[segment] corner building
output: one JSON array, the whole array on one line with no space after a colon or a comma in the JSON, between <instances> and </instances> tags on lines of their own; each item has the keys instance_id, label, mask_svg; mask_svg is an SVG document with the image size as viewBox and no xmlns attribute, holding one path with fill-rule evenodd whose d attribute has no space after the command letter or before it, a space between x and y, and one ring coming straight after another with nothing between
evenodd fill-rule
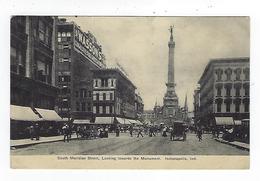
<instances>
[{"instance_id":1,"label":"corner building","mask_svg":"<svg viewBox=\"0 0 260 181\"><path fill-rule=\"evenodd\" d=\"M125 124L125 120L119 118L124 118L132 120L135 120L137 114L135 107L135 90L136 88L134 84L129 80L127 76L122 73L119 69L115 68L111 68L109 69L93 70L93 113L95 117L97 123L97 118L101 117L106 118L104 117L111 118L111 124L113 124L116 118L120 124Z\"/></svg>"},{"instance_id":2,"label":"corner building","mask_svg":"<svg viewBox=\"0 0 260 181\"><path fill-rule=\"evenodd\" d=\"M249 62L249 58L225 58L221 59L214 59L210 61L200 79L198 83L200 84L200 104L199 119L203 125L215 125L215 117L231 117L235 120L249 119L250 91L250 80L249 73L250 67Z\"/></svg>"},{"instance_id":3,"label":"corner building","mask_svg":"<svg viewBox=\"0 0 260 181\"><path fill-rule=\"evenodd\" d=\"M61 116L70 119L86 119L91 120L93 117L92 113L93 101L92 93L93 89L93 75L91 70L97 70L102 69L106 67L105 62L105 58L102 52L102 47L98 43L96 39L91 32L86 32L82 31L78 25L73 22L67 22L66 19L59 19L57 23L57 32L56 39L57 37L56 72L56 79L55 83L60 90L59 97L58 111Z\"/></svg>"}]
</instances>

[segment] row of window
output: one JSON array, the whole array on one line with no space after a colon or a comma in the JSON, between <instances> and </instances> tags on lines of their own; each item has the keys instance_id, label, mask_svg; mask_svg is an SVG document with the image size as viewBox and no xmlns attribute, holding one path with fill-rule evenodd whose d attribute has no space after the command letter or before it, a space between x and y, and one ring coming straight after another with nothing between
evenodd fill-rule
<instances>
[{"instance_id":1,"label":"row of window","mask_svg":"<svg viewBox=\"0 0 260 181\"><path fill-rule=\"evenodd\" d=\"M226 96L231 96L231 91L232 87L230 86L226 86L225 89ZM241 88L239 87L234 87L235 91L235 96L238 97L243 96L240 94ZM249 95L249 87L247 86L245 87L244 88L244 96L248 97ZM216 87L217 92L217 96L222 96L222 87Z\"/></svg>"},{"instance_id":2,"label":"row of window","mask_svg":"<svg viewBox=\"0 0 260 181\"><path fill-rule=\"evenodd\" d=\"M241 79L241 74L243 71L244 77L245 80L249 80L249 68L244 68L242 71L242 68L237 68L233 70L234 69L228 68L224 70L226 71L221 70L223 69L220 69L220 68L215 71L217 77L217 81L222 81L222 76L224 72L226 76L226 81L231 81L231 76L234 71L235 76L235 80L238 81L242 80Z\"/></svg>"},{"instance_id":3,"label":"row of window","mask_svg":"<svg viewBox=\"0 0 260 181\"><path fill-rule=\"evenodd\" d=\"M115 86L114 81L115 80L111 79L110 80L110 86L109 84L109 80L108 82L109 79L107 78L102 78L101 81L101 85L100 86L103 87L110 87L108 86L113 87ZM99 87L99 81L100 80L95 79L97 80L94 80L94 87Z\"/></svg>"},{"instance_id":4,"label":"row of window","mask_svg":"<svg viewBox=\"0 0 260 181\"><path fill-rule=\"evenodd\" d=\"M58 81L61 82L70 82L71 81L71 77L66 75L61 75L63 76L58 76Z\"/></svg>"},{"instance_id":5,"label":"row of window","mask_svg":"<svg viewBox=\"0 0 260 181\"><path fill-rule=\"evenodd\" d=\"M111 91L110 93L104 93L100 94L98 93L94 94L93 99L93 100L97 101L102 100L114 100L114 95Z\"/></svg>"},{"instance_id":6,"label":"row of window","mask_svg":"<svg viewBox=\"0 0 260 181\"><path fill-rule=\"evenodd\" d=\"M111 106L107 106L103 105L104 106L93 106L93 113L96 114L113 114L114 112L114 106L110 105Z\"/></svg>"},{"instance_id":7,"label":"row of window","mask_svg":"<svg viewBox=\"0 0 260 181\"><path fill-rule=\"evenodd\" d=\"M235 111L236 113L240 112L240 109L241 103L237 102L236 104L235 102ZM249 102L245 102L244 105L244 112L249 112ZM225 103L226 107L226 111L225 109L226 112L230 112L231 102L227 102ZM217 112L221 112L222 110L221 111L222 103L220 102L215 103L217 104Z\"/></svg>"},{"instance_id":8,"label":"row of window","mask_svg":"<svg viewBox=\"0 0 260 181\"><path fill-rule=\"evenodd\" d=\"M52 28L50 27L44 22L40 19L39 22L39 40L48 46L51 47L52 41Z\"/></svg>"},{"instance_id":9,"label":"row of window","mask_svg":"<svg viewBox=\"0 0 260 181\"><path fill-rule=\"evenodd\" d=\"M76 102L76 111L84 111L82 112L86 111L91 112L91 104L90 103L82 102Z\"/></svg>"},{"instance_id":10,"label":"row of window","mask_svg":"<svg viewBox=\"0 0 260 181\"><path fill-rule=\"evenodd\" d=\"M91 91L87 91L87 89L80 89L80 91L75 91L75 97L85 98L89 97L90 99L92 96L92 92Z\"/></svg>"}]
</instances>

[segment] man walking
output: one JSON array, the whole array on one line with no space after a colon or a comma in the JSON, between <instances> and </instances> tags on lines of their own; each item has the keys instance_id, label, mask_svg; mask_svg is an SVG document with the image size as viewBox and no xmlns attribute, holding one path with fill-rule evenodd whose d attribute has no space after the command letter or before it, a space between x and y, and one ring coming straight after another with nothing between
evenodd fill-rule
<instances>
[{"instance_id":1,"label":"man walking","mask_svg":"<svg viewBox=\"0 0 260 181\"><path fill-rule=\"evenodd\" d=\"M65 142L67 138L67 142L69 142L69 133L70 135L69 131L70 132L69 128L67 124L65 124L62 128L64 136L64 142Z\"/></svg>"},{"instance_id":2,"label":"man walking","mask_svg":"<svg viewBox=\"0 0 260 181\"><path fill-rule=\"evenodd\" d=\"M140 134L143 138L142 130L142 127L140 126L138 130L138 134L137 136L138 138Z\"/></svg>"},{"instance_id":3,"label":"man walking","mask_svg":"<svg viewBox=\"0 0 260 181\"><path fill-rule=\"evenodd\" d=\"M133 134L133 126L131 125L129 129L130 135L132 138Z\"/></svg>"},{"instance_id":4,"label":"man walking","mask_svg":"<svg viewBox=\"0 0 260 181\"><path fill-rule=\"evenodd\" d=\"M200 126L197 131L197 136L200 142L202 139L202 128Z\"/></svg>"}]
</instances>

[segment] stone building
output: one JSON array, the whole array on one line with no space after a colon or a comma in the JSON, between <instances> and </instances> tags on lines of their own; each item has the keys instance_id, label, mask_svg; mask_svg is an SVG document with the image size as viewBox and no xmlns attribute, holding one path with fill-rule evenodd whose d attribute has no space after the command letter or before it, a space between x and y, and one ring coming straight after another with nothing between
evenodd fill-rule
<instances>
[{"instance_id":1,"label":"stone building","mask_svg":"<svg viewBox=\"0 0 260 181\"><path fill-rule=\"evenodd\" d=\"M199 94L200 98L199 102L200 104L199 111L199 119L203 125L215 125L215 117L231 117L235 120L249 119L250 91L250 79L249 72L250 68L249 63L249 58L223 58L221 59L214 59L209 62L204 71L198 83L200 84L200 89Z\"/></svg>"},{"instance_id":2,"label":"stone building","mask_svg":"<svg viewBox=\"0 0 260 181\"><path fill-rule=\"evenodd\" d=\"M129 80L130 79L117 68L107 68L109 69L92 70L93 74L93 114L95 118L95 121L100 120L106 122L106 120L110 120L111 123L116 120L110 119L112 118L117 119L118 122L122 124L124 123L126 118L128 121L136 120L136 114L137 116L136 107L135 92L136 88L134 84ZM123 120L119 118L125 119Z\"/></svg>"},{"instance_id":3,"label":"stone building","mask_svg":"<svg viewBox=\"0 0 260 181\"><path fill-rule=\"evenodd\" d=\"M93 75L91 70L102 69L106 67L105 58L102 52L102 48L94 36L91 32L86 32L82 31L80 27L73 22L69 22L62 18L57 20L56 49L55 74L56 78L55 85L60 89L59 96L58 107L59 115L66 118L79 119L86 119L91 120L93 115L92 116L93 100L92 94L93 88Z\"/></svg>"},{"instance_id":4,"label":"stone building","mask_svg":"<svg viewBox=\"0 0 260 181\"><path fill-rule=\"evenodd\" d=\"M47 16L15 16L11 18L11 34L10 61L11 99L11 138L19 138L26 136L23 129L32 123L28 121L36 121L40 118L45 119L44 115L42 115L35 109L42 109L48 116L57 114L54 111L58 90L54 85L52 81L53 75L53 69L54 40L53 38L55 30L54 22L56 18ZM53 120L60 117L54 116Z\"/></svg>"}]
</instances>

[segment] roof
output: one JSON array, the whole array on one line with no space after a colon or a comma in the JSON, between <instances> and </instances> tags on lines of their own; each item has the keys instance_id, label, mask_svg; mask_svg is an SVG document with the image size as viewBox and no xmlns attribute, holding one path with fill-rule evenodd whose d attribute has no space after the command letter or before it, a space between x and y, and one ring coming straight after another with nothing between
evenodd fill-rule
<instances>
[{"instance_id":1,"label":"roof","mask_svg":"<svg viewBox=\"0 0 260 181\"><path fill-rule=\"evenodd\" d=\"M28 121L39 121L40 119L38 115L34 113L32 109L29 107L19 106L15 105L11 105L10 108L10 118L11 120Z\"/></svg>"},{"instance_id":2,"label":"roof","mask_svg":"<svg viewBox=\"0 0 260 181\"><path fill-rule=\"evenodd\" d=\"M38 113L42 116L43 120L48 121L64 121L54 110L50 110L46 109L35 108Z\"/></svg>"},{"instance_id":3,"label":"roof","mask_svg":"<svg viewBox=\"0 0 260 181\"><path fill-rule=\"evenodd\" d=\"M233 58L219 58L211 59L207 65L203 73L198 82L200 85L200 81L201 82L203 78L206 74L212 65L216 63L234 63L245 62L249 62L249 57L235 57Z\"/></svg>"}]
</instances>

